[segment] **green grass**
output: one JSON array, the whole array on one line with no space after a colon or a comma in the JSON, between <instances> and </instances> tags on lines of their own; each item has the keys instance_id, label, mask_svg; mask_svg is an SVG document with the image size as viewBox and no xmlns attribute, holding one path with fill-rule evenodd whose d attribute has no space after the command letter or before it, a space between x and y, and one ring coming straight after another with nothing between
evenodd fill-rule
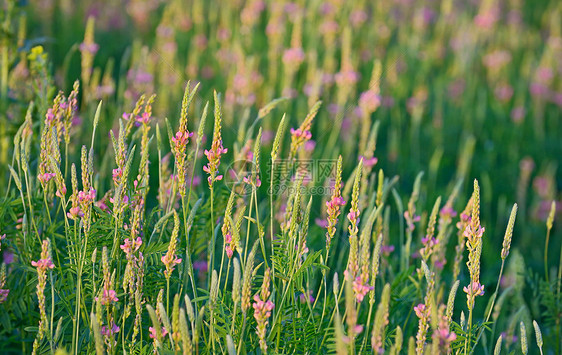
<instances>
[{"instance_id":1,"label":"green grass","mask_svg":"<svg viewBox=\"0 0 562 355\"><path fill-rule=\"evenodd\" d=\"M562 179L558 167L562 149L562 45L559 22L562 4L545 0L532 7L509 1L464 4L447 0L427 2L311 1L286 2L258 1L133 1L123 4L101 1L48 1L30 4L11 0L2 5L0 41L0 186L4 191L0 196L0 277L0 342L5 353L320 353L452 353L456 354L535 353L555 354L562 352L561 319L562 248L559 227Z\"/></svg>"}]
</instances>

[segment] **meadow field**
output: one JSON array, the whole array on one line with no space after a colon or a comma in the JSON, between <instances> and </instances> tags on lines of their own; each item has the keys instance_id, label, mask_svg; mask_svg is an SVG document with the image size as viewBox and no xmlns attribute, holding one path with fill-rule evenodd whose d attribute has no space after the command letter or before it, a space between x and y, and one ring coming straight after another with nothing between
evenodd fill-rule
<instances>
[{"instance_id":1,"label":"meadow field","mask_svg":"<svg viewBox=\"0 0 562 355\"><path fill-rule=\"evenodd\" d=\"M562 173L562 1L550 0L121 0L1 0L0 23L0 354L29 354L555 354L562 354Z\"/></svg>"}]
</instances>

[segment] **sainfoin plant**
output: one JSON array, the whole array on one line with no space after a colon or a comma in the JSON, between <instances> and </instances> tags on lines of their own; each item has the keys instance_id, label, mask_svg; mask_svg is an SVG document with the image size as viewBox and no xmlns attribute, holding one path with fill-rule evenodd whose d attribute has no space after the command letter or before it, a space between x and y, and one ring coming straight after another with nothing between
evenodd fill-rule
<instances>
[{"instance_id":1,"label":"sainfoin plant","mask_svg":"<svg viewBox=\"0 0 562 355\"><path fill-rule=\"evenodd\" d=\"M7 0L0 18L0 188L0 353L63 354L443 354L560 353L562 349L562 257L560 231L560 179L562 83L561 2L546 1L532 10L518 1L406 1L384 2L354 1L128 1L122 7L106 1L44 1L34 6Z\"/></svg>"}]
</instances>

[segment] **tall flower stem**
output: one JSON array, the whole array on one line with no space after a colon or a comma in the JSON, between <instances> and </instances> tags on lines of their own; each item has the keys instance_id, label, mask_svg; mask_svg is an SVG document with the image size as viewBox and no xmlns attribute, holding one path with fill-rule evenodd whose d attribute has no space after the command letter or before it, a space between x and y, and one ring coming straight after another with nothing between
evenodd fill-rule
<instances>
[{"instance_id":1,"label":"tall flower stem","mask_svg":"<svg viewBox=\"0 0 562 355\"><path fill-rule=\"evenodd\" d=\"M187 228L187 219L188 221L187 211L189 204L189 197L187 204L185 201L185 196L182 200L182 204L184 223L186 243L186 263L187 273L190 278L192 288L195 300L197 297L197 290L193 275L194 275L192 259L191 258L191 253L189 236L189 232Z\"/></svg>"},{"instance_id":2,"label":"tall flower stem","mask_svg":"<svg viewBox=\"0 0 562 355\"><path fill-rule=\"evenodd\" d=\"M271 256L273 261L274 253L274 228L273 224L274 224L273 201L273 189L274 171L275 161L272 157L271 161L270 178L269 200L270 204L270 229L271 251ZM272 273L272 279L275 280L275 267L273 262L271 271ZM273 286L275 287L275 282L272 282Z\"/></svg>"},{"instance_id":3,"label":"tall flower stem","mask_svg":"<svg viewBox=\"0 0 562 355\"><path fill-rule=\"evenodd\" d=\"M247 259L247 253L249 245L249 239L251 223L252 210L253 206L253 200L254 196L255 195L251 194L249 207L248 211L248 215L247 220L248 218L247 232L246 239L244 247L244 264L246 263Z\"/></svg>"},{"instance_id":4,"label":"tall flower stem","mask_svg":"<svg viewBox=\"0 0 562 355\"><path fill-rule=\"evenodd\" d=\"M214 192L213 185L211 185L210 187L211 219L210 227L211 237L209 240L209 252L208 269L207 267L208 273L208 284L210 287L211 277L211 270L213 270L215 249L215 243L212 243L212 240L214 240L214 228L215 224L214 215Z\"/></svg>"},{"instance_id":5,"label":"tall flower stem","mask_svg":"<svg viewBox=\"0 0 562 355\"><path fill-rule=\"evenodd\" d=\"M259 236L262 251L265 265L266 268L270 268L267 261L265 245L264 234L265 234L260 227L258 208L257 199L257 187L253 186L252 189L253 189L252 193L254 194L254 201L256 212L256 223L258 230L258 238Z\"/></svg>"}]
</instances>

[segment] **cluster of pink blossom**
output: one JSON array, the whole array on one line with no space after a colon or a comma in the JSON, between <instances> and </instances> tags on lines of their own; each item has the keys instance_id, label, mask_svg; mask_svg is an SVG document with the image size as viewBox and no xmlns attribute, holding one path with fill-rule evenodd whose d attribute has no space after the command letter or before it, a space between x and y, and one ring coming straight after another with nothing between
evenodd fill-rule
<instances>
[{"instance_id":1,"label":"cluster of pink blossom","mask_svg":"<svg viewBox=\"0 0 562 355\"><path fill-rule=\"evenodd\" d=\"M128 258L130 256L138 250L142 244L142 239L138 236L135 241L135 239L128 239L128 238L124 240L124 244L120 245L120 248L124 251Z\"/></svg>"},{"instance_id":2,"label":"cluster of pink blossom","mask_svg":"<svg viewBox=\"0 0 562 355\"><path fill-rule=\"evenodd\" d=\"M259 176L256 175L255 179L255 183L253 180L251 175L247 176L246 175L243 179L243 181L247 184L251 185L255 185L256 187L260 187L261 185L261 181L259 177Z\"/></svg>"},{"instance_id":3,"label":"cluster of pink blossom","mask_svg":"<svg viewBox=\"0 0 562 355\"><path fill-rule=\"evenodd\" d=\"M404 213L404 217L407 223L407 228L409 232L413 232L415 228L414 222L418 222L422 219L421 218L419 215L415 215L415 213L411 218L409 211L405 211Z\"/></svg>"},{"instance_id":4,"label":"cluster of pink blossom","mask_svg":"<svg viewBox=\"0 0 562 355\"><path fill-rule=\"evenodd\" d=\"M382 102L380 94L373 90L368 90L362 93L361 93L358 104L361 109L363 114L369 115L378 109Z\"/></svg>"},{"instance_id":5,"label":"cluster of pink blossom","mask_svg":"<svg viewBox=\"0 0 562 355\"><path fill-rule=\"evenodd\" d=\"M274 303L269 299L270 293L269 287L270 283L270 269L268 268L265 272L261 290L254 297L253 310L254 308L254 317L257 323L256 332L260 340L260 348L265 353L267 349L266 339L266 328L272 311L274 307Z\"/></svg>"},{"instance_id":6,"label":"cluster of pink blossom","mask_svg":"<svg viewBox=\"0 0 562 355\"><path fill-rule=\"evenodd\" d=\"M450 326L448 318L443 314L445 309L445 305L441 305L438 312L438 320L437 328L433 334L434 343L441 354L449 353L450 346L452 342L456 340L457 337L455 333L450 330Z\"/></svg>"},{"instance_id":7,"label":"cluster of pink blossom","mask_svg":"<svg viewBox=\"0 0 562 355\"><path fill-rule=\"evenodd\" d=\"M357 276L353 282L353 290L356 297L357 302L362 302L366 294L370 291L374 289L374 287L367 284L365 279L364 281L364 277L358 276Z\"/></svg>"},{"instance_id":8,"label":"cluster of pink blossom","mask_svg":"<svg viewBox=\"0 0 562 355\"><path fill-rule=\"evenodd\" d=\"M79 46L79 50L82 52L86 52L92 55L96 54L99 49L99 45L96 43L88 43L82 42Z\"/></svg>"},{"instance_id":9,"label":"cluster of pink blossom","mask_svg":"<svg viewBox=\"0 0 562 355\"><path fill-rule=\"evenodd\" d=\"M226 253L229 258L232 258L234 251L235 248L232 243L232 235L229 233L228 233L224 236L225 240L225 247Z\"/></svg>"},{"instance_id":10,"label":"cluster of pink blossom","mask_svg":"<svg viewBox=\"0 0 562 355\"><path fill-rule=\"evenodd\" d=\"M151 327L149 327L149 337L152 339L156 339L157 337L157 333L155 328ZM162 337L166 337L168 334L168 332L166 328L164 327L163 326L161 330L162 336Z\"/></svg>"},{"instance_id":11,"label":"cluster of pink blossom","mask_svg":"<svg viewBox=\"0 0 562 355\"><path fill-rule=\"evenodd\" d=\"M6 253L4 253L4 258L0 271L0 304L6 301L7 298L9 293L9 289L5 288L7 282L6 277L6 264L7 262ZM6 238L6 234L2 234L4 235L0 235L0 251L1 249L1 244L2 240Z\"/></svg>"},{"instance_id":12,"label":"cluster of pink blossom","mask_svg":"<svg viewBox=\"0 0 562 355\"><path fill-rule=\"evenodd\" d=\"M298 47L293 47L295 48L290 48L285 51L282 59L284 64L292 71L296 70L302 64L305 59L305 54L302 48Z\"/></svg>"},{"instance_id":13,"label":"cluster of pink blossom","mask_svg":"<svg viewBox=\"0 0 562 355\"><path fill-rule=\"evenodd\" d=\"M477 281L478 282L473 282L467 286L463 287L463 291L468 294L466 295L473 296L483 296L485 292L484 291L484 285L482 285Z\"/></svg>"},{"instance_id":14,"label":"cluster of pink blossom","mask_svg":"<svg viewBox=\"0 0 562 355\"><path fill-rule=\"evenodd\" d=\"M80 217L83 217L85 208L87 208L95 201L96 193L95 189L91 188L88 192L83 191L79 191L77 194L73 194L71 198L72 206L67 214L68 218L73 219L73 220Z\"/></svg>"},{"instance_id":15,"label":"cluster of pink blossom","mask_svg":"<svg viewBox=\"0 0 562 355\"><path fill-rule=\"evenodd\" d=\"M222 119L220 111L220 101L216 92L214 93L215 107L215 120L214 125L213 138L210 150L205 150L204 153L208 160L208 164L202 168L203 170L210 175L208 179L209 186L212 187L215 181L219 181L222 180L223 176L218 174L218 169L222 155L227 153L228 149L224 148L223 145L221 133L221 121Z\"/></svg>"},{"instance_id":16,"label":"cluster of pink blossom","mask_svg":"<svg viewBox=\"0 0 562 355\"><path fill-rule=\"evenodd\" d=\"M178 256L174 254L176 253L167 253L161 257L161 262L165 265L167 270L169 270L167 269L173 270L174 266L181 263L182 259L177 257Z\"/></svg>"},{"instance_id":17,"label":"cluster of pink blossom","mask_svg":"<svg viewBox=\"0 0 562 355\"><path fill-rule=\"evenodd\" d=\"M367 158L361 155L358 158L358 160L363 160L363 165L367 168L371 168L378 163L378 158L375 157Z\"/></svg>"},{"instance_id":18,"label":"cluster of pink blossom","mask_svg":"<svg viewBox=\"0 0 562 355\"><path fill-rule=\"evenodd\" d=\"M45 290L47 278L47 270L53 269L54 265L51 258L50 242L47 239L42 242L41 258L37 261L32 261L31 263L37 270L37 275L38 281L36 289L37 289L36 293L38 298L40 315L39 330L37 337L34 343L34 348L36 348L47 330L47 326L48 322L46 310L46 300L44 292Z\"/></svg>"},{"instance_id":19,"label":"cluster of pink blossom","mask_svg":"<svg viewBox=\"0 0 562 355\"><path fill-rule=\"evenodd\" d=\"M291 128L290 131L291 135L297 139L299 139L305 141L311 139L312 135L310 131L306 130L298 129Z\"/></svg>"},{"instance_id":20,"label":"cluster of pink blossom","mask_svg":"<svg viewBox=\"0 0 562 355\"><path fill-rule=\"evenodd\" d=\"M354 85L358 82L360 78L360 74L357 72L351 69L346 69L335 74L335 80L338 85L342 87L350 87Z\"/></svg>"},{"instance_id":21,"label":"cluster of pink blossom","mask_svg":"<svg viewBox=\"0 0 562 355\"><path fill-rule=\"evenodd\" d=\"M117 302L119 300L116 295L116 291L111 289L104 289L102 293L102 295L99 299L100 303L103 305L109 305L113 302ZM96 300L98 300L97 297Z\"/></svg>"},{"instance_id":22,"label":"cluster of pink blossom","mask_svg":"<svg viewBox=\"0 0 562 355\"><path fill-rule=\"evenodd\" d=\"M332 238L335 233L336 229L336 225L338 221L338 217L340 213L340 208L346 204L346 203L340 195L340 192L342 184L340 183L338 187L334 186L334 192L330 200L326 202L327 210L327 216L326 227L328 231L326 235L327 239L327 247L329 247Z\"/></svg>"}]
</instances>

